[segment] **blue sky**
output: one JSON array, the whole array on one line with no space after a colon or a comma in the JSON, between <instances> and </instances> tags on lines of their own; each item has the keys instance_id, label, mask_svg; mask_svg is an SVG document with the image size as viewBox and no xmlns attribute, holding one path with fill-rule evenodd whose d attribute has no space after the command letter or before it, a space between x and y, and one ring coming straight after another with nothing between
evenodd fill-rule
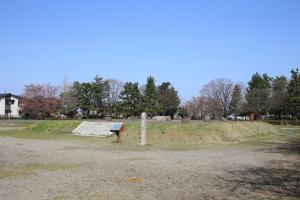
<instances>
[{"instance_id":1,"label":"blue sky","mask_svg":"<svg viewBox=\"0 0 300 200\"><path fill-rule=\"evenodd\" d=\"M105 1L97 0L25 0L0 0L0 93L5 87L9 91L21 95L24 84L37 83L51 83L57 85L62 84L64 75L68 77L69 81L91 81L97 74L105 78L114 78L126 81L137 81L144 85L147 76L151 75L155 77L158 83L169 81L175 86L183 100L187 100L193 95L198 95L201 87L211 79L225 77L237 82L247 83L253 73L257 72L273 75L288 75L291 67L299 67L300 59L300 0L208 0L204 1L198 0L109 0Z\"/></svg>"}]
</instances>

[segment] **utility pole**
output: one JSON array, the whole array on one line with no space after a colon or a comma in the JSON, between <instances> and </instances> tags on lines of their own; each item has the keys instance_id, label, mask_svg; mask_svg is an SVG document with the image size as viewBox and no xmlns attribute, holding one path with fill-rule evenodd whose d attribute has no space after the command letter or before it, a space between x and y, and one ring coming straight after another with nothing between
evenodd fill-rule
<instances>
[{"instance_id":1,"label":"utility pole","mask_svg":"<svg viewBox=\"0 0 300 200\"><path fill-rule=\"evenodd\" d=\"M9 88L0 88L0 89L4 91L4 94L6 94L8 89Z\"/></svg>"},{"instance_id":2,"label":"utility pole","mask_svg":"<svg viewBox=\"0 0 300 200\"><path fill-rule=\"evenodd\" d=\"M67 109L69 108L67 108L66 99L66 95L68 84L67 76L64 74L63 87L63 107L65 110L65 115L67 113Z\"/></svg>"}]
</instances>

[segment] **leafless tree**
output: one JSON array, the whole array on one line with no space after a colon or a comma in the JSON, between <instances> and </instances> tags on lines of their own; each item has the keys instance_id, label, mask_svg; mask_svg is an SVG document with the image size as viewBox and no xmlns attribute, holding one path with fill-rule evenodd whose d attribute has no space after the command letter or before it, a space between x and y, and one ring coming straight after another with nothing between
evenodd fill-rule
<instances>
[{"instance_id":1,"label":"leafless tree","mask_svg":"<svg viewBox=\"0 0 300 200\"><path fill-rule=\"evenodd\" d=\"M222 117L226 118L230 113L230 104L234 85L232 81L228 79L224 78L220 78L220 79L210 81L209 83L205 85L201 91L201 94L206 97L207 97L210 102L210 104L214 105L216 113L221 117Z\"/></svg>"},{"instance_id":2,"label":"leafless tree","mask_svg":"<svg viewBox=\"0 0 300 200\"><path fill-rule=\"evenodd\" d=\"M141 95L145 95L146 85L141 85L139 88Z\"/></svg>"},{"instance_id":3,"label":"leafless tree","mask_svg":"<svg viewBox=\"0 0 300 200\"><path fill-rule=\"evenodd\" d=\"M54 98L58 97L59 87L51 85L52 84L31 84L29 85L25 85L24 94L25 97L30 98L37 97L39 96L45 98Z\"/></svg>"},{"instance_id":4,"label":"leafless tree","mask_svg":"<svg viewBox=\"0 0 300 200\"><path fill-rule=\"evenodd\" d=\"M115 104L118 100L120 94L124 86L124 83L121 81L114 79L110 79L106 80L108 81L110 89L109 101L111 104Z\"/></svg>"},{"instance_id":5,"label":"leafless tree","mask_svg":"<svg viewBox=\"0 0 300 200\"><path fill-rule=\"evenodd\" d=\"M63 103L64 113L64 114L69 116L73 116L77 113L75 112L77 109L79 104L77 95L77 91L76 91L74 83L72 84L74 85L66 84L65 83L64 88L62 94L61 93Z\"/></svg>"},{"instance_id":6,"label":"leafless tree","mask_svg":"<svg viewBox=\"0 0 300 200\"><path fill-rule=\"evenodd\" d=\"M53 86L49 84L32 84L30 85L26 85L24 90L23 99L22 97L23 112L31 117L39 117L37 118L49 117L54 114L58 112L61 106L61 101L58 96L59 92L59 87Z\"/></svg>"},{"instance_id":7,"label":"leafless tree","mask_svg":"<svg viewBox=\"0 0 300 200\"><path fill-rule=\"evenodd\" d=\"M189 116L193 118L203 118L204 114L205 115L207 107L207 105L204 97L200 96L196 96L198 97L192 97L192 99L186 102L185 106L188 111Z\"/></svg>"},{"instance_id":8,"label":"leafless tree","mask_svg":"<svg viewBox=\"0 0 300 200\"><path fill-rule=\"evenodd\" d=\"M122 90L123 90L124 84L122 81L114 79L108 79L109 89L109 94L107 98L106 105L106 112L111 116L114 112L116 115L117 111L117 105L119 98L119 96Z\"/></svg>"}]
</instances>

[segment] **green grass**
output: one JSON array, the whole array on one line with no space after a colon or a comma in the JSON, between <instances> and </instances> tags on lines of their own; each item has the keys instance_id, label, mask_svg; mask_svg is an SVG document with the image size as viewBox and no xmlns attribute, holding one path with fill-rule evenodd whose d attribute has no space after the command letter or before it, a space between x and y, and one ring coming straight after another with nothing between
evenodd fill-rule
<instances>
[{"instance_id":1,"label":"green grass","mask_svg":"<svg viewBox=\"0 0 300 200\"><path fill-rule=\"evenodd\" d=\"M168 148L171 147L180 150L185 149L185 146L194 147L192 146L207 145L219 145L228 144L251 143L256 143L273 140L284 137L286 134L277 126L262 122L236 122L228 121L224 122L218 121L207 123L200 122L192 123L169 123L149 122L147 128L147 140L149 145L145 148L152 148L153 145L157 145ZM31 121L0 121L1 126L4 127L7 122L11 128L13 126L19 127L23 125L24 129L8 130L4 130L0 131L0 135L28 139L59 140L70 140L98 144L103 147L108 146L113 146L113 148L128 148L128 146L132 146L132 150L139 149L140 135L140 126L139 122L125 122L125 131L121 137L122 144L117 145L113 143L115 138L84 137L71 135L73 129L74 129L82 122L78 120L53 120Z\"/></svg>"},{"instance_id":2,"label":"green grass","mask_svg":"<svg viewBox=\"0 0 300 200\"><path fill-rule=\"evenodd\" d=\"M0 169L0 179L5 178L12 178L17 177L30 175L35 173L36 172L41 170L46 171L53 171L66 170L77 169L81 166L78 164L56 164L58 163L46 164L37 163L33 164L29 164L22 166L17 166L11 167L4 169Z\"/></svg>"},{"instance_id":3,"label":"green grass","mask_svg":"<svg viewBox=\"0 0 300 200\"><path fill-rule=\"evenodd\" d=\"M1 127L5 127L4 124L7 123L9 127L19 127L23 126L25 128L21 130L9 130L0 131L0 135L20 138L27 139L66 139L70 138L70 133L71 135L72 130L80 124L80 121L74 120L46 120L38 121L34 120L30 121L30 120L25 121L26 123L22 121L17 120L16 119L14 123L13 120L7 120L9 121L4 120L6 121L0 121L1 126L0 129L1 130Z\"/></svg>"},{"instance_id":4,"label":"green grass","mask_svg":"<svg viewBox=\"0 0 300 200\"><path fill-rule=\"evenodd\" d=\"M39 121L33 120L0 120L0 127L25 127L29 125L31 125L38 122Z\"/></svg>"},{"instance_id":5,"label":"green grass","mask_svg":"<svg viewBox=\"0 0 300 200\"><path fill-rule=\"evenodd\" d=\"M236 143L245 141L258 139L261 140L266 139L275 138L282 135L282 131L278 127L268 124L260 122L221 122L217 121L219 122L203 123L202 122L196 123L149 123L147 130L147 139L149 144L171 145L174 144L180 145L184 144L188 145L209 144L223 144ZM137 143L139 140L139 125L135 123L126 124L126 131L123 138L123 141L128 144L133 143Z\"/></svg>"}]
</instances>

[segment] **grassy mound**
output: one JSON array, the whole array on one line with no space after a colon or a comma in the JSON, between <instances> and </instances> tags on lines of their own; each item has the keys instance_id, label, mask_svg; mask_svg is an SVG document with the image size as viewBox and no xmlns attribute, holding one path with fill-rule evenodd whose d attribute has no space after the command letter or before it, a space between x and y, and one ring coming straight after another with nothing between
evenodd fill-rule
<instances>
[{"instance_id":1,"label":"grassy mound","mask_svg":"<svg viewBox=\"0 0 300 200\"><path fill-rule=\"evenodd\" d=\"M25 127L33 124L38 121L36 120L0 120L0 128L3 127Z\"/></svg>"},{"instance_id":2,"label":"grassy mound","mask_svg":"<svg viewBox=\"0 0 300 200\"><path fill-rule=\"evenodd\" d=\"M73 129L77 127L80 123L80 121L74 120L1 120L0 123L0 135L28 139L70 139L69 134L71 134ZM16 129L8 130L3 127L24 127L21 129Z\"/></svg>"},{"instance_id":3,"label":"grassy mound","mask_svg":"<svg viewBox=\"0 0 300 200\"><path fill-rule=\"evenodd\" d=\"M38 132L44 132L60 134L70 134L80 123L80 121L74 120L46 120L44 121L40 121L40 122L28 127L31 131Z\"/></svg>"},{"instance_id":4,"label":"grassy mound","mask_svg":"<svg viewBox=\"0 0 300 200\"><path fill-rule=\"evenodd\" d=\"M147 132L147 139L149 144L215 144L234 143L251 140L260 140L274 138L278 137L281 133L278 127L266 123L260 122L218 122L204 123L200 122L196 123L156 123L152 122L148 123ZM125 133L123 137L123 141L127 143L137 143L139 140L140 132L140 128L139 124L135 123L127 123L126 126Z\"/></svg>"},{"instance_id":5,"label":"grassy mound","mask_svg":"<svg viewBox=\"0 0 300 200\"><path fill-rule=\"evenodd\" d=\"M227 144L253 141L258 142L278 138L283 135L278 126L276 126L262 122L225 122L215 121L217 122L205 123L201 122L185 123L169 123L149 122L147 126L147 138L148 144L159 145L187 145L210 144ZM24 129L1 131L1 126L0 127L0 135L3 135L22 138L37 139L74 139L83 141L100 142L114 141L114 138L81 137L77 136L71 136L72 131L81 123L77 120L54 120L32 121L17 121L1 121L1 125L5 126L6 122L10 126L22 126L26 128ZM125 122L125 131L123 134L121 139L123 144L140 144L140 122Z\"/></svg>"}]
</instances>

